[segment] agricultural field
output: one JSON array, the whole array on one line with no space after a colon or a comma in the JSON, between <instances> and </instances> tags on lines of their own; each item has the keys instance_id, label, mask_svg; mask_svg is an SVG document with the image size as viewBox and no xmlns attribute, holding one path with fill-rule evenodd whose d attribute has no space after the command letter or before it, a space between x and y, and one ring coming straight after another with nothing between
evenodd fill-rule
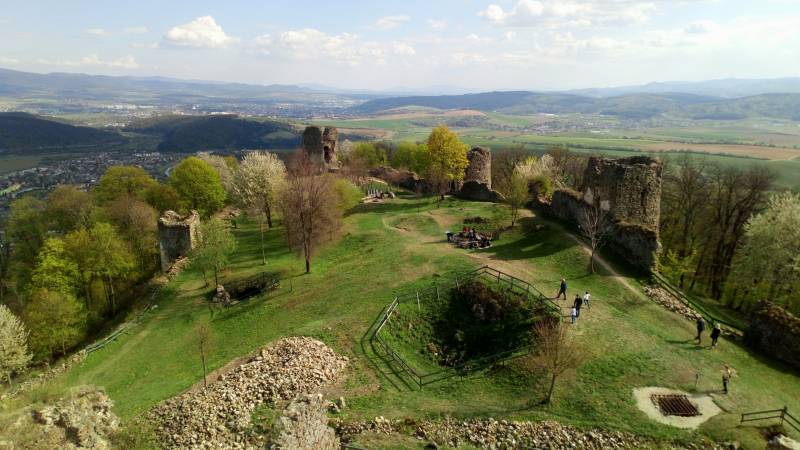
<instances>
[{"instance_id":1,"label":"agricultural field","mask_svg":"<svg viewBox=\"0 0 800 450\"><path fill-rule=\"evenodd\" d=\"M0 175L30 168L37 166L44 156L37 155L20 155L0 154Z\"/></svg>"},{"instance_id":2,"label":"agricultural field","mask_svg":"<svg viewBox=\"0 0 800 450\"><path fill-rule=\"evenodd\" d=\"M639 278L610 263L600 264L598 274L589 273L587 248L560 226L527 212L517 227L505 233L490 249L464 251L444 242L444 231L458 228L466 217L506 218L506 206L448 199L438 206L434 199L406 195L382 204L362 204L347 214L340 239L324 248L312 262L312 274L303 274L303 260L287 249L281 226L267 232L267 266L261 265L258 224L244 221L234 232L239 246L223 279L233 279L265 271L281 274L281 288L225 310L208 308L212 288L204 285L200 273L186 270L158 295L157 308L147 313L139 324L48 386L17 400L21 404L52 396L71 387L88 384L103 387L115 402L114 410L126 423L164 399L177 395L203 379L202 365L194 346L193 330L202 323L214 330L209 365L212 370L284 336L304 335L318 338L351 360L345 378L326 393L333 398L346 397L348 406L339 416L346 420L382 416L390 418L486 417L531 420L551 419L576 426L628 431L661 439L682 441L704 435L720 440L736 439L747 448L762 448L763 439L756 428L737 427L740 412L783 407L800 411L800 376L780 364L757 356L737 343L724 339L714 351L692 343L694 324L660 307L644 296ZM385 359L368 337L385 307L400 293L412 292L485 264L530 282L542 292L555 294L562 276L570 280L569 294L591 290L593 302L570 331L586 358L576 373L559 382L552 405L541 407L542 380L518 360L464 378L451 379L419 389ZM724 411L693 432L658 424L636 409L632 389L645 386L659 386L711 393ZM730 395L720 395L720 370L726 362L737 370ZM364 439L371 449L425 444L406 440L376 442Z\"/></svg>"}]
</instances>

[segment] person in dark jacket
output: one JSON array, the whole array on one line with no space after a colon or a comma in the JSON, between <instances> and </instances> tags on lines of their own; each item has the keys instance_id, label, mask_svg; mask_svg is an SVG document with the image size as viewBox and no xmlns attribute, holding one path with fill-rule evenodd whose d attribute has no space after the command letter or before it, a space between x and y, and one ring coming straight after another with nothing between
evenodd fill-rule
<instances>
[{"instance_id":1,"label":"person in dark jacket","mask_svg":"<svg viewBox=\"0 0 800 450\"><path fill-rule=\"evenodd\" d=\"M697 319L696 325L697 331L697 336L695 339L699 345L701 342L701 338L702 334L705 330L706 326L706 324L702 316Z\"/></svg>"},{"instance_id":2,"label":"person in dark jacket","mask_svg":"<svg viewBox=\"0 0 800 450\"><path fill-rule=\"evenodd\" d=\"M580 317L580 311L583 304L583 301L580 295L576 295L573 306L576 310L576 317Z\"/></svg>"},{"instance_id":3,"label":"person in dark jacket","mask_svg":"<svg viewBox=\"0 0 800 450\"><path fill-rule=\"evenodd\" d=\"M711 348L715 348L716 347L718 340L721 334L721 326L718 322L714 326L710 335L712 342Z\"/></svg>"},{"instance_id":4,"label":"person in dark jacket","mask_svg":"<svg viewBox=\"0 0 800 450\"><path fill-rule=\"evenodd\" d=\"M555 299L559 299L563 293L564 300L567 300L567 283L565 279L562 279L561 282L559 291Z\"/></svg>"}]
</instances>

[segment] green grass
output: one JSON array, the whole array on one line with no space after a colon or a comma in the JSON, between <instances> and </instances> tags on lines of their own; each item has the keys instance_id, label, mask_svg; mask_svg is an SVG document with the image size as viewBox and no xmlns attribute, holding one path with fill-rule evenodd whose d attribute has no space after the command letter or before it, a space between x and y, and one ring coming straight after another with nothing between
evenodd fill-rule
<instances>
[{"instance_id":1,"label":"green grass","mask_svg":"<svg viewBox=\"0 0 800 450\"><path fill-rule=\"evenodd\" d=\"M28 155L13 155L9 154L7 155L0 155L0 175L30 168L37 166L42 159L42 156Z\"/></svg>"},{"instance_id":2,"label":"green grass","mask_svg":"<svg viewBox=\"0 0 800 450\"><path fill-rule=\"evenodd\" d=\"M203 379L200 360L193 346L193 331L198 323L209 323L215 334L209 365L213 369L286 335L305 335L317 337L351 359L345 379L332 395L348 398L344 418L394 417L433 418L445 415L524 419L553 419L580 426L610 428L672 439L689 439L694 434L652 422L636 409L631 389L642 386L665 386L693 390L695 372L700 372L699 391L719 390L721 365L729 362L738 372L730 395L717 397L725 412L700 428L700 433L725 439L752 436L750 429L735 428L740 412L787 406L800 412L800 378L785 367L724 339L715 351L692 344L693 324L660 308L607 273L588 274L586 253L556 225L548 222L545 230L527 234L518 229L507 233L488 250L462 251L443 242L444 231L468 216L496 214L504 206L447 200L437 209L431 200L406 197L384 204L360 206L346 217L342 239L324 248L313 261L311 275L302 274L302 261L286 249L281 228L268 232L268 270L280 272L284 278L282 289L220 312L212 312L206 305L211 288L204 288L198 273L184 272L161 293L156 310L148 314L142 323L57 380L60 387L92 384L104 387L115 403L114 411L126 421ZM570 294L590 289L594 300L573 331L588 359L575 375L560 382L552 406L532 406L542 398L537 377L515 362L489 372L426 387L421 391L410 386L376 355L367 338L370 328L394 295L487 263L530 281L546 294L555 294L561 276L570 280ZM261 271L257 225L245 224L235 232L239 245L230 270L237 276ZM624 277L631 286L639 286L634 278ZM526 218L523 225L542 219ZM424 202L418 214L416 202Z\"/></svg>"}]
</instances>

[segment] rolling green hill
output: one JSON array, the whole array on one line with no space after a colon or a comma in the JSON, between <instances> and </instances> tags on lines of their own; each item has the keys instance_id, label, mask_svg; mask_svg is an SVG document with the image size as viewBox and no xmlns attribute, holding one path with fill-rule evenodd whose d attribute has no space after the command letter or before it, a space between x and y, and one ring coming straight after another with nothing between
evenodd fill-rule
<instances>
[{"instance_id":1,"label":"rolling green hill","mask_svg":"<svg viewBox=\"0 0 800 450\"><path fill-rule=\"evenodd\" d=\"M0 113L0 152L13 152L38 153L52 151L61 151L67 149L89 149L110 144L117 144L122 143L126 140L118 133L89 127L75 126L65 123L47 119L25 113L11 112L9 113Z\"/></svg>"},{"instance_id":2,"label":"rolling green hill","mask_svg":"<svg viewBox=\"0 0 800 450\"><path fill-rule=\"evenodd\" d=\"M271 121L253 121L240 118L234 115L213 115L209 116L166 116L137 122L126 128L131 131L147 134L154 134L162 136L162 140L158 147L158 151L173 152L191 152L205 150L273 149L278 148L294 148L300 145L299 132L287 123Z\"/></svg>"}]
</instances>

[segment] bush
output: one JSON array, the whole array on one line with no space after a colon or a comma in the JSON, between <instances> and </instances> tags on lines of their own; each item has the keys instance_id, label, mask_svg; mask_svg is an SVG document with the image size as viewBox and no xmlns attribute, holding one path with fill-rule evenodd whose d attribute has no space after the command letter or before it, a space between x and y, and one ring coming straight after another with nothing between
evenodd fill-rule
<instances>
[{"instance_id":1,"label":"bush","mask_svg":"<svg viewBox=\"0 0 800 450\"><path fill-rule=\"evenodd\" d=\"M531 192L536 199L541 197L549 199L551 198L554 190L552 180L547 176L543 175L539 175L532 178L529 183L529 188Z\"/></svg>"}]
</instances>

